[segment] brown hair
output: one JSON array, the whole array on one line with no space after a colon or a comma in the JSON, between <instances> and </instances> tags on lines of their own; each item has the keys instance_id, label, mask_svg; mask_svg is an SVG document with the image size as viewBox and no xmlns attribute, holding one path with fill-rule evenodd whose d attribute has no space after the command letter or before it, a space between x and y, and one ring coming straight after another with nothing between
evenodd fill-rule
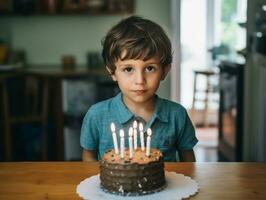
<instances>
[{"instance_id":1,"label":"brown hair","mask_svg":"<svg viewBox=\"0 0 266 200\"><path fill-rule=\"evenodd\" d=\"M103 48L102 55L106 66L107 66L113 74L116 68L115 61L119 59L123 60L128 59L139 59L148 60L154 56L158 56L160 60L160 64L164 67L172 62L171 42L164 31L161 26L147 19L144 19L138 16L131 16L121 21L116 25L110 29L106 36L102 41ZM121 57L122 52L126 54Z\"/></svg>"}]
</instances>

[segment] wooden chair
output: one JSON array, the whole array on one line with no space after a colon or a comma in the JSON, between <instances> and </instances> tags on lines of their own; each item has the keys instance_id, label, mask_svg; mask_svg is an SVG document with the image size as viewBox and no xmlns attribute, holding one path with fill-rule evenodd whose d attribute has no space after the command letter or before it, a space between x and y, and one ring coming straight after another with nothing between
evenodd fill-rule
<instances>
[{"instance_id":1,"label":"wooden chair","mask_svg":"<svg viewBox=\"0 0 266 200\"><path fill-rule=\"evenodd\" d=\"M212 85L210 81L211 77L219 75L218 74L218 73L212 70L195 70L194 73L194 87L193 92L192 111L192 118L196 119L196 104L197 102L201 102L204 104L203 117L203 124L204 126L208 126L209 125L208 118L209 107L210 99L210 94L215 93L214 86L215 85ZM197 87L199 86L198 80L199 76L205 76L206 78L206 82L205 89L201 90ZM197 98L197 93L201 93L200 92L204 94L204 98L201 99Z\"/></svg>"},{"instance_id":2,"label":"wooden chair","mask_svg":"<svg viewBox=\"0 0 266 200\"><path fill-rule=\"evenodd\" d=\"M3 107L4 129L4 141L5 161L13 161L13 137L12 127L16 125L28 124L33 123L38 123L42 132L42 149L42 160L47 160L47 131L48 121L47 117L48 111L48 101L49 85L45 84L36 77L23 74L18 74L15 76L2 79L1 83L2 87ZM14 88L9 86L13 84Z\"/></svg>"}]
</instances>

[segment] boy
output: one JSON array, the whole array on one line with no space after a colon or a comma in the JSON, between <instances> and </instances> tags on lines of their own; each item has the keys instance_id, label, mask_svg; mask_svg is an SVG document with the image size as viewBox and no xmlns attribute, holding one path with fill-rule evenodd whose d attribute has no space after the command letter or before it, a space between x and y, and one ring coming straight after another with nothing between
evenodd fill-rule
<instances>
[{"instance_id":1,"label":"boy","mask_svg":"<svg viewBox=\"0 0 266 200\"><path fill-rule=\"evenodd\" d=\"M161 150L165 161L195 161L193 147L197 142L194 129L185 109L179 104L160 98L155 94L159 86L160 81L164 80L170 69L172 60L171 44L169 39L161 27L152 21L135 16L131 16L123 20L113 27L107 34L103 41L103 50L102 55L107 69L113 80L117 82L121 92L115 97L96 104L90 108L83 120L80 142L83 149L83 161L91 161L101 159L105 151L114 148L110 126L112 122L116 125L117 138L119 139L119 130L124 129L127 137L128 129L135 120L144 124L144 133L149 127L153 131L152 135L151 146ZM128 148L127 139L125 141Z\"/></svg>"}]
</instances>

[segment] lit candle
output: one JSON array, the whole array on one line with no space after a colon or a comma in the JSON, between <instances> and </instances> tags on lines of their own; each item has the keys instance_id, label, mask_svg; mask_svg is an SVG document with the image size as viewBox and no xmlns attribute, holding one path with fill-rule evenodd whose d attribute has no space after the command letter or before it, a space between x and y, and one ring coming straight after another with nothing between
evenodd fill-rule
<instances>
[{"instance_id":1,"label":"lit candle","mask_svg":"<svg viewBox=\"0 0 266 200\"><path fill-rule=\"evenodd\" d=\"M133 131L134 135L134 148L136 151L137 147L137 128L138 124L137 126L137 121L134 121L133 124L133 129L134 133Z\"/></svg>"},{"instance_id":2,"label":"lit candle","mask_svg":"<svg viewBox=\"0 0 266 200\"><path fill-rule=\"evenodd\" d=\"M129 158L132 159L133 157L133 150L134 152L133 147L133 136L132 138L133 134L133 128L131 127L130 126L128 134L129 136L128 140L129 138Z\"/></svg>"},{"instance_id":3,"label":"lit candle","mask_svg":"<svg viewBox=\"0 0 266 200\"><path fill-rule=\"evenodd\" d=\"M118 146L116 133L115 132L115 124L113 123L111 123L111 127L113 142L114 146L115 154L119 154Z\"/></svg>"},{"instance_id":4,"label":"lit candle","mask_svg":"<svg viewBox=\"0 0 266 200\"><path fill-rule=\"evenodd\" d=\"M150 128L148 128L147 131L147 136L146 151L146 156L150 156L150 152L151 148L150 145L151 147L151 138L152 132Z\"/></svg>"},{"instance_id":5,"label":"lit candle","mask_svg":"<svg viewBox=\"0 0 266 200\"><path fill-rule=\"evenodd\" d=\"M143 124L141 123L139 123L140 138L141 144L141 150L144 151L145 150L144 137L143 128Z\"/></svg>"},{"instance_id":6,"label":"lit candle","mask_svg":"<svg viewBox=\"0 0 266 200\"><path fill-rule=\"evenodd\" d=\"M120 158L123 159L125 155L125 143L124 136L124 132L121 128L120 130Z\"/></svg>"}]
</instances>

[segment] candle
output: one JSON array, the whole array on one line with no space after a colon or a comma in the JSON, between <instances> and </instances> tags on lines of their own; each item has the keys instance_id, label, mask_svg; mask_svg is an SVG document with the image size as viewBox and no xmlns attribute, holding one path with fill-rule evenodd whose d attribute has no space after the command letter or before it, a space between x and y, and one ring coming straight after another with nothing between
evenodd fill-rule
<instances>
[{"instance_id":1,"label":"candle","mask_svg":"<svg viewBox=\"0 0 266 200\"><path fill-rule=\"evenodd\" d=\"M120 158L123 159L125 155L125 143L124 136L124 132L121 128L120 130Z\"/></svg>"},{"instance_id":2,"label":"candle","mask_svg":"<svg viewBox=\"0 0 266 200\"><path fill-rule=\"evenodd\" d=\"M111 127L113 142L114 146L115 154L119 154L118 146L116 133L115 132L115 124L113 123L111 123Z\"/></svg>"},{"instance_id":3,"label":"candle","mask_svg":"<svg viewBox=\"0 0 266 200\"><path fill-rule=\"evenodd\" d=\"M141 150L144 151L145 150L144 137L143 128L143 124L141 123L139 123L140 138L141 144Z\"/></svg>"},{"instance_id":4,"label":"candle","mask_svg":"<svg viewBox=\"0 0 266 200\"><path fill-rule=\"evenodd\" d=\"M133 128L131 127L130 126L128 134L129 136L128 140L129 138L129 158L132 159L133 157L133 150L134 152L133 147L133 137L132 139L133 133Z\"/></svg>"},{"instance_id":5,"label":"candle","mask_svg":"<svg viewBox=\"0 0 266 200\"><path fill-rule=\"evenodd\" d=\"M136 119L133 123L133 127L134 139L134 148L136 151L137 147L137 125L138 127Z\"/></svg>"},{"instance_id":6,"label":"candle","mask_svg":"<svg viewBox=\"0 0 266 200\"><path fill-rule=\"evenodd\" d=\"M149 158L150 155L151 146L150 148L151 145L151 138L152 132L150 128L148 128L147 131L147 136L146 151L146 157L147 155Z\"/></svg>"}]
</instances>

